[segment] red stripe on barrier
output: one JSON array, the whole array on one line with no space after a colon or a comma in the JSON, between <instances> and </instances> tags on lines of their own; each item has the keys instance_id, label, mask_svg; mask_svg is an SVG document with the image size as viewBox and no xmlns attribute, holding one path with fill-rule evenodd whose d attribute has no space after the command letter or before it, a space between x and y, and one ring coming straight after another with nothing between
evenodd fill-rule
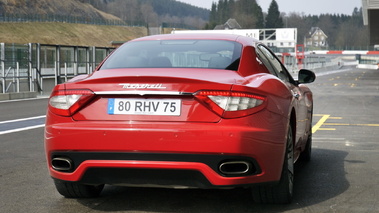
<instances>
[{"instance_id":1,"label":"red stripe on barrier","mask_svg":"<svg viewBox=\"0 0 379 213\"><path fill-rule=\"evenodd\" d=\"M328 51L327 54L343 54L343 51Z\"/></svg>"},{"instance_id":2,"label":"red stripe on barrier","mask_svg":"<svg viewBox=\"0 0 379 213\"><path fill-rule=\"evenodd\" d=\"M379 51L369 51L368 50L367 55L379 55Z\"/></svg>"}]
</instances>

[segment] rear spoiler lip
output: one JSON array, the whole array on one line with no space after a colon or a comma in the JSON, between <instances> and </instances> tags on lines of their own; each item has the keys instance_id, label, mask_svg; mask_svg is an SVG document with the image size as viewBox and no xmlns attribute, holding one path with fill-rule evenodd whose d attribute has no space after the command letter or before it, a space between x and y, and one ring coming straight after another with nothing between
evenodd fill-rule
<instances>
[{"instance_id":1,"label":"rear spoiler lip","mask_svg":"<svg viewBox=\"0 0 379 213\"><path fill-rule=\"evenodd\" d=\"M144 90L140 90L138 91L101 91L93 92L97 95L142 95L140 96L149 95L193 95L193 93L180 92L176 91L154 91Z\"/></svg>"}]
</instances>

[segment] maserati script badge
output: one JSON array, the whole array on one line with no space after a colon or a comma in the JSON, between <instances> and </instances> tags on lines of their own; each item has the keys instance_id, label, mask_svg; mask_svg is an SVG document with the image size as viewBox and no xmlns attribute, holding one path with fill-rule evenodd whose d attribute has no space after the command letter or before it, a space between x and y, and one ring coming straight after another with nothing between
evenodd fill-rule
<instances>
[{"instance_id":1,"label":"maserati script badge","mask_svg":"<svg viewBox=\"0 0 379 213\"><path fill-rule=\"evenodd\" d=\"M166 87L162 86L162 84L161 83L155 84L136 84L125 83L121 84L118 85L121 85L123 89L166 89Z\"/></svg>"}]
</instances>

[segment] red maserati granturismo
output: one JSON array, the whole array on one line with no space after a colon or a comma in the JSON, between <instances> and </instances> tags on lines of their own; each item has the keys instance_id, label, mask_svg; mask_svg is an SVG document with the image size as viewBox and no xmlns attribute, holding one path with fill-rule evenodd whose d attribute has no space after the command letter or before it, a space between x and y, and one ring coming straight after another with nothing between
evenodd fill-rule
<instances>
[{"instance_id":1,"label":"red maserati granturismo","mask_svg":"<svg viewBox=\"0 0 379 213\"><path fill-rule=\"evenodd\" d=\"M294 80L281 62L271 50L258 41L244 36L215 34L168 34L139 38L128 42L117 49L99 65L92 74L78 76L65 83L57 85L53 90L48 105L45 132L45 148L48 167L58 192L66 197L77 198L98 196L106 184L126 186L219 188L250 187L254 201L260 203L290 203L293 192L294 164L298 159L310 160L312 137L311 127L313 104L312 92L304 84L315 81L315 74L308 70L299 70L298 79Z\"/></svg>"}]
</instances>

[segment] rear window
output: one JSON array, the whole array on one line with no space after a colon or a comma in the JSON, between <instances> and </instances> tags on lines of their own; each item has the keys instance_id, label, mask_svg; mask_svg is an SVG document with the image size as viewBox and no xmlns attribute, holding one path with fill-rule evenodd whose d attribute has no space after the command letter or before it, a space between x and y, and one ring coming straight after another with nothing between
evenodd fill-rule
<instances>
[{"instance_id":1,"label":"rear window","mask_svg":"<svg viewBox=\"0 0 379 213\"><path fill-rule=\"evenodd\" d=\"M162 40L158 41L138 41L127 43L116 50L105 62L100 69L135 68L201 68L220 69L237 70L238 68L242 47L240 43L222 40Z\"/></svg>"}]
</instances>

